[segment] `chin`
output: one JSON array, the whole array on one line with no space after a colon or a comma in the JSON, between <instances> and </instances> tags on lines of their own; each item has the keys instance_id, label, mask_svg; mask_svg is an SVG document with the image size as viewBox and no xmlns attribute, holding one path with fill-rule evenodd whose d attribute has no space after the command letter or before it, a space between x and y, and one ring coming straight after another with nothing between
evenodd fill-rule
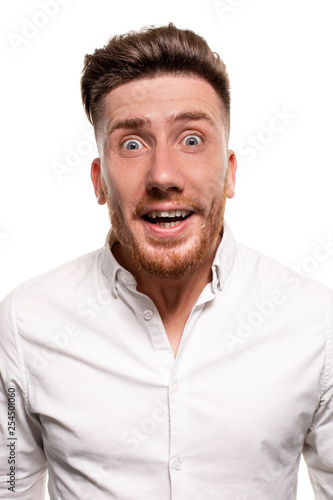
<instances>
[{"instance_id":1,"label":"chin","mask_svg":"<svg viewBox=\"0 0 333 500\"><path fill-rule=\"evenodd\" d=\"M164 241L163 248L160 242L157 248L151 244L148 245L141 241L133 241L129 249L132 261L136 264L137 268L146 272L151 276L159 279L172 280L178 280L188 275L193 271L200 267L214 242L209 239L193 238L186 242Z\"/></svg>"}]
</instances>

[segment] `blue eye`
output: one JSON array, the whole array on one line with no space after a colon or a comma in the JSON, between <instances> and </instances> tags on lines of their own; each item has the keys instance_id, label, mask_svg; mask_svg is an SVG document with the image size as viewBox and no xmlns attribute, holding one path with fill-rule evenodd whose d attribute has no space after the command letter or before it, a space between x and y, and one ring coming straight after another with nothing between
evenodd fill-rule
<instances>
[{"instance_id":1,"label":"blue eye","mask_svg":"<svg viewBox=\"0 0 333 500\"><path fill-rule=\"evenodd\" d=\"M141 142L140 141L131 139L132 140L128 140L123 143L123 148L124 146L126 150L133 151L141 149L143 147Z\"/></svg>"},{"instance_id":2,"label":"blue eye","mask_svg":"<svg viewBox=\"0 0 333 500\"><path fill-rule=\"evenodd\" d=\"M189 135L191 136L187 136L184 140L185 145L188 146L196 146L202 142L202 141L199 137L194 135Z\"/></svg>"}]
</instances>

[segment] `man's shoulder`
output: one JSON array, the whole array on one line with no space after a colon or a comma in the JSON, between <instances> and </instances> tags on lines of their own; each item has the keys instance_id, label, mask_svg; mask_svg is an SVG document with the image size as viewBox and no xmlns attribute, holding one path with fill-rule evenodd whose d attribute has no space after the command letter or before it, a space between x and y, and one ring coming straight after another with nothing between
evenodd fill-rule
<instances>
[{"instance_id":1,"label":"man's shoulder","mask_svg":"<svg viewBox=\"0 0 333 500\"><path fill-rule=\"evenodd\" d=\"M315 278L314 273L309 272L307 273L302 269L288 266L265 254L242 243L237 242L237 265L245 270L248 276L255 276L261 282L266 282L268 287L276 286L280 285L283 288L291 291L295 291L313 294L318 296L323 293L333 297L333 290Z\"/></svg>"},{"instance_id":2,"label":"man's shoulder","mask_svg":"<svg viewBox=\"0 0 333 500\"><path fill-rule=\"evenodd\" d=\"M76 288L85 287L85 283L97 281L100 267L100 261L103 250L103 247L80 256L53 269L21 283L6 295L0 303L0 307L13 302L24 301L28 305L39 300L43 301L58 297L64 299L69 291L74 292Z\"/></svg>"}]
</instances>

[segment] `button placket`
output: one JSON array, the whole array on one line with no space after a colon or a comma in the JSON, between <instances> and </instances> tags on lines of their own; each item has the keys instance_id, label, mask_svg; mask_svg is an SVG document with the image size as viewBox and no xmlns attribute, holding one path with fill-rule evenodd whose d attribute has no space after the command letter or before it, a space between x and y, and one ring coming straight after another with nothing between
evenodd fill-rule
<instances>
[{"instance_id":1,"label":"button placket","mask_svg":"<svg viewBox=\"0 0 333 500\"><path fill-rule=\"evenodd\" d=\"M169 463L172 488L176 487L176 483L181 479L180 471L183 469L184 463L183 459L181 455L182 451L182 428L181 409L182 405L181 386L177 377L177 365L179 361L178 359L174 365L170 380L169 387L170 422L170 461Z\"/></svg>"},{"instance_id":2,"label":"button placket","mask_svg":"<svg viewBox=\"0 0 333 500\"><path fill-rule=\"evenodd\" d=\"M173 392L178 392L180 387L179 386L178 380L176 378L174 379L173 380L171 384L171 388Z\"/></svg>"}]
</instances>

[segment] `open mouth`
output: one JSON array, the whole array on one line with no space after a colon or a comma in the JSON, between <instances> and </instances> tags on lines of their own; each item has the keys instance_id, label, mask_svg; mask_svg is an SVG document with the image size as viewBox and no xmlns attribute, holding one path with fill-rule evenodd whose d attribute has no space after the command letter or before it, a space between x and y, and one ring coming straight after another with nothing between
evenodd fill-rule
<instances>
[{"instance_id":1,"label":"open mouth","mask_svg":"<svg viewBox=\"0 0 333 500\"><path fill-rule=\"evenodd\" d=\"M153 211L143 216L144 220L152 224L156 224L163 228L171 228L176 226L191 216L195 212L186 210L176 209L178 210L162 211Z\"/></svg>"}]
</instances>

